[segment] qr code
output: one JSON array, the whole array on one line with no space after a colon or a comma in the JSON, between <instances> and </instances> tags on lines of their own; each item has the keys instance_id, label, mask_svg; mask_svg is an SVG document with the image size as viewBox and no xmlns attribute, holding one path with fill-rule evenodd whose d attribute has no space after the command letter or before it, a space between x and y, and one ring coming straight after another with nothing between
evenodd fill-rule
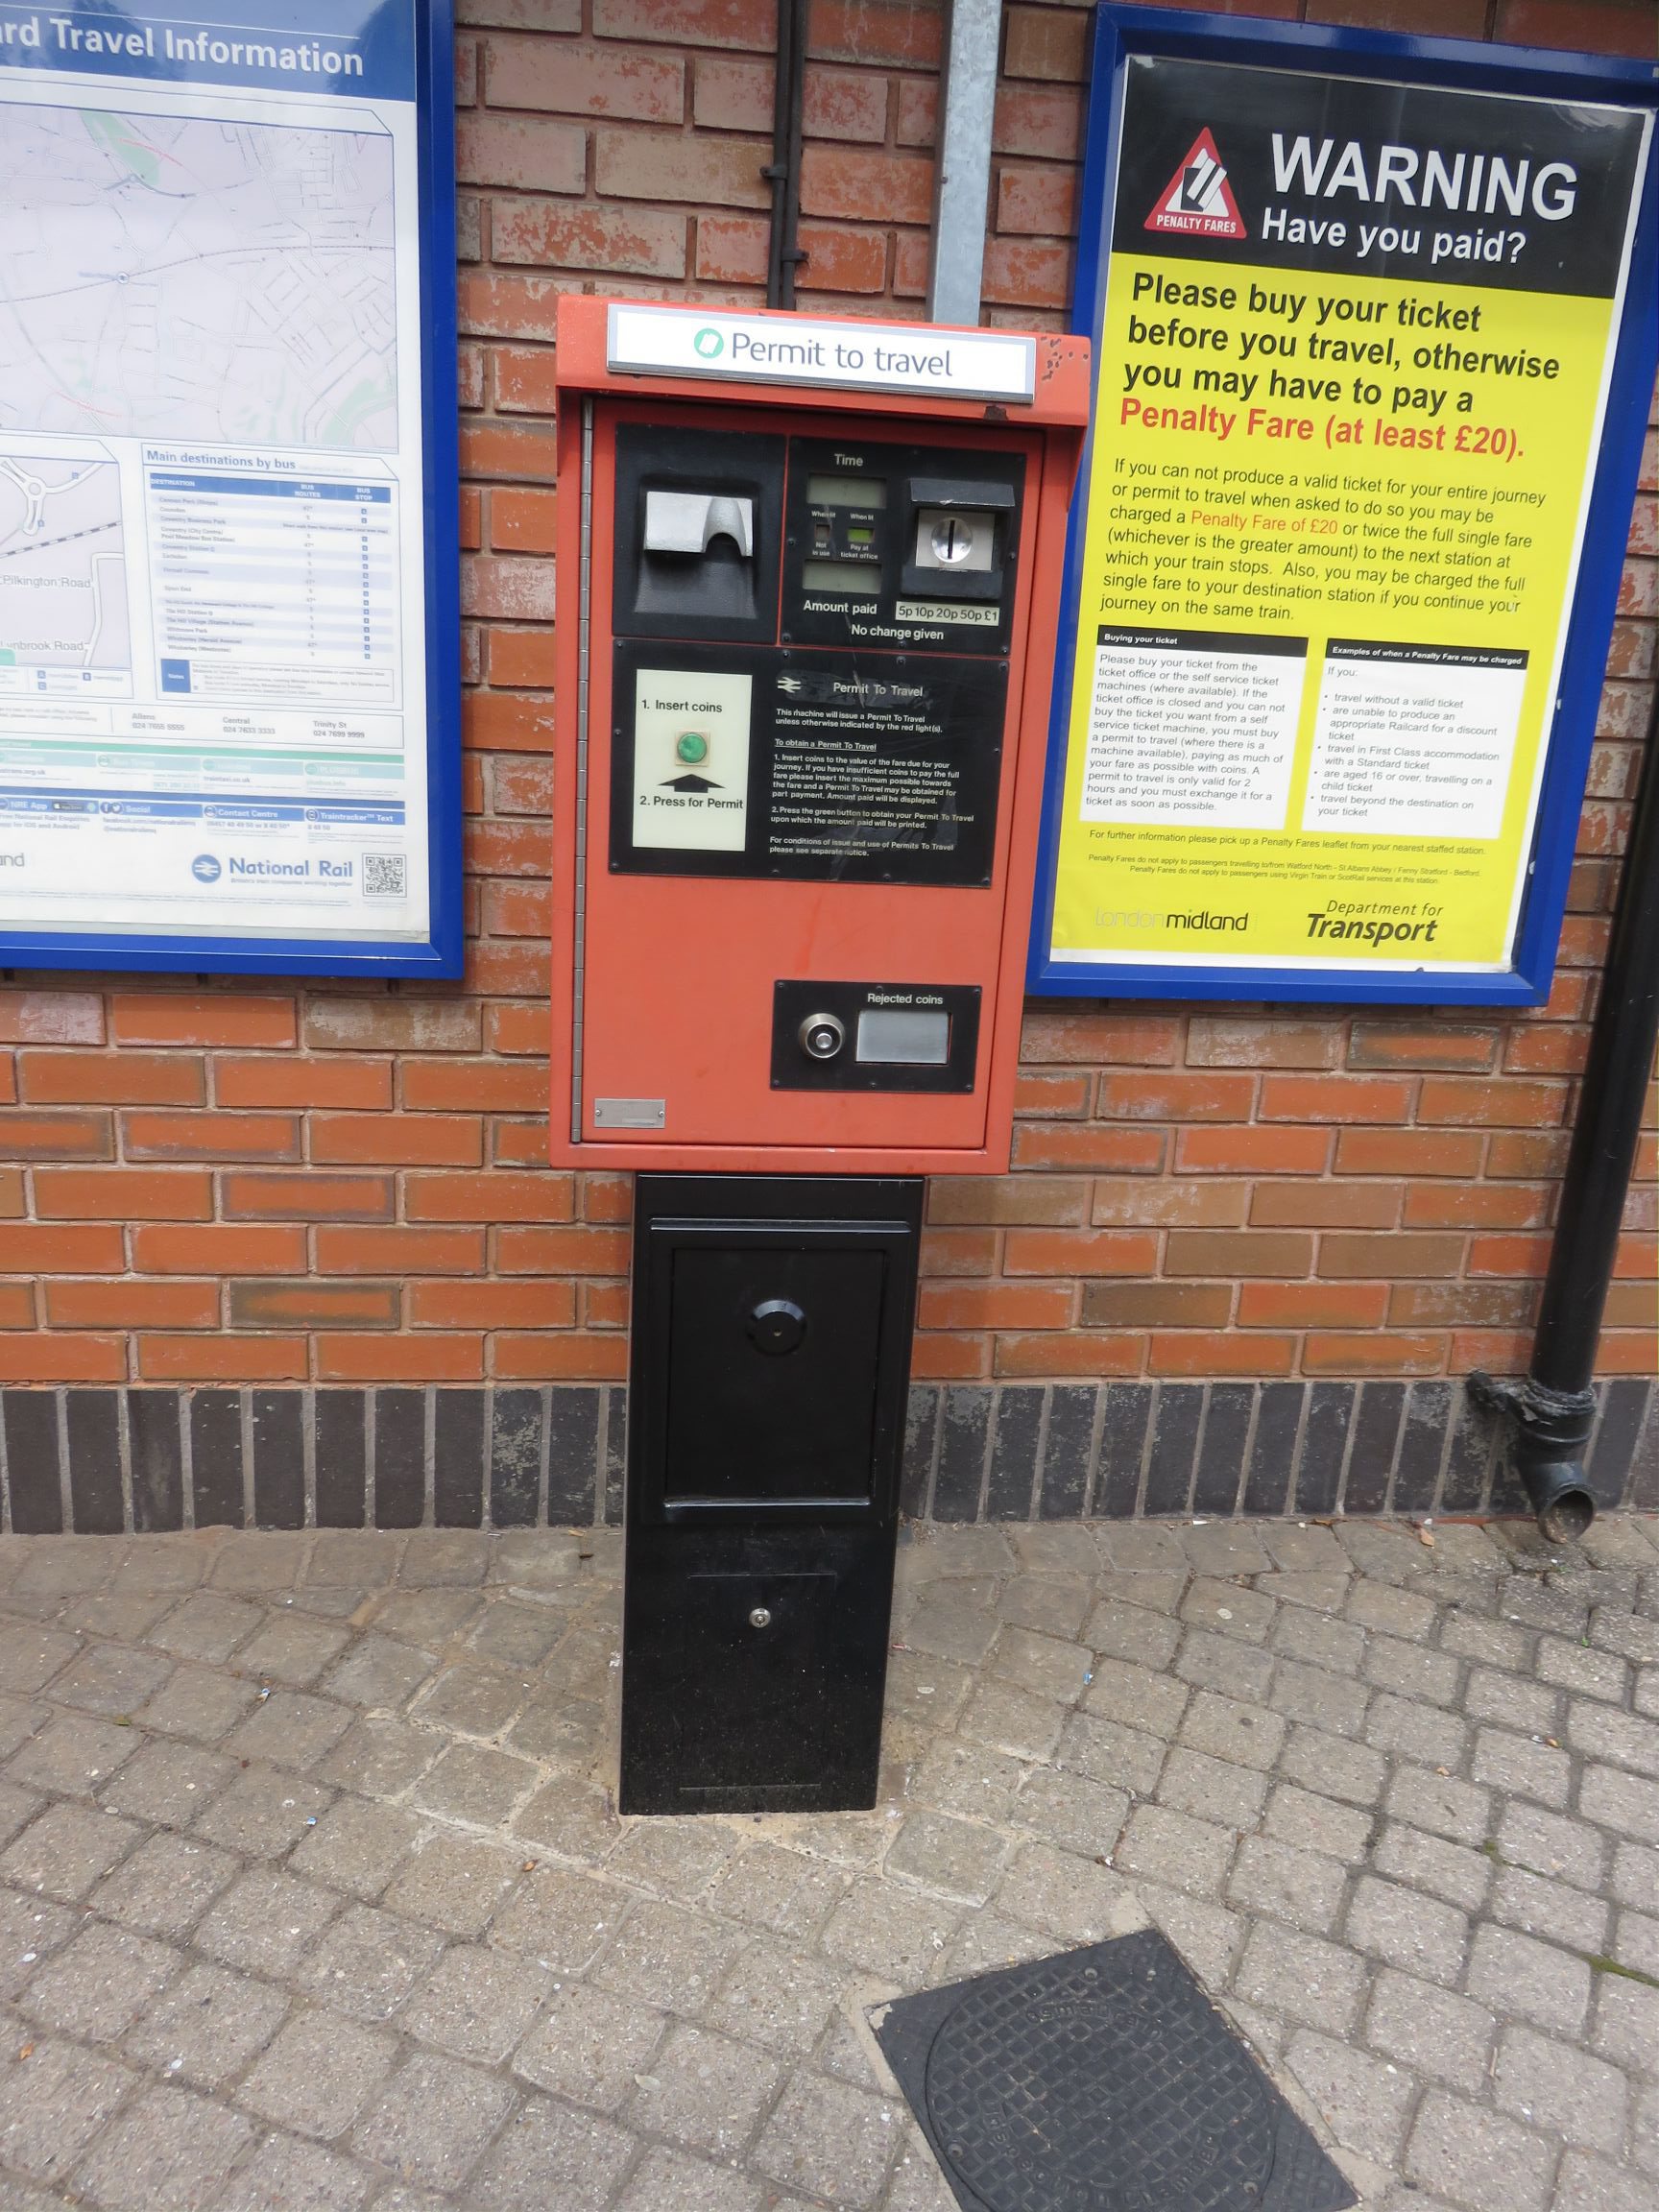
<instances>
[{"instance_id":1,"label":"qr code","mask_svg":"<svg viewBox=\"0 0 1659 2212\"><path fill-rule=\"evenodd\" d=\"M406 855L382 853L365 853L362 856L362 887L365 898L403 898L406 894Z\"/></svg>"}]
</instances>

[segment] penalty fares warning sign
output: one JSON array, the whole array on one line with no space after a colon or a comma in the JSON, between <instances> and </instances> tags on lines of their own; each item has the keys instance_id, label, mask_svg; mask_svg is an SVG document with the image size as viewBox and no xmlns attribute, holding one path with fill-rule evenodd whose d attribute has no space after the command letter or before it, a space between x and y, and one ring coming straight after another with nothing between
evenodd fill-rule
<instances>
[{"instance_id":1,"label":"penalty fares warning sign","mask_svg":"<svg viewBox=\"0 0 1659 2212\"><path fill-rule=\"evenodd\" d=\"M1547 991L1655 361L1653 242L1636 219L1651 179L1654 84L1628 63L1575 63L1573 74L1478 49L1285 32L1105 7L1100 11L1077 321L1094 339L1097 394L1073 541L1050 779L1032 988L1126 994L1536 1002Z\"/></svg>"}]
</instances>

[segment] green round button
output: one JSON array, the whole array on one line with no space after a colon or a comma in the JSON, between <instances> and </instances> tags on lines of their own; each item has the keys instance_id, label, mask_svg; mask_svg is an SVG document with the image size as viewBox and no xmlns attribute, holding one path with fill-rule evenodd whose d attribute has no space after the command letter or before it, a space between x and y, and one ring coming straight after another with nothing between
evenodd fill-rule
<instances>
[{"instance_id":1,"label":"green round button","mask_svg":"<svg viewBox=\"0 0 1659 2212\"><path fill-rule=\"evenodd\" d=\"M676 741L675 750L677 757L685 763L695 765L705 760L709 752L709 744L705 735L693 731L689 731L681 734Z\"/></svg>"}]
</instances>

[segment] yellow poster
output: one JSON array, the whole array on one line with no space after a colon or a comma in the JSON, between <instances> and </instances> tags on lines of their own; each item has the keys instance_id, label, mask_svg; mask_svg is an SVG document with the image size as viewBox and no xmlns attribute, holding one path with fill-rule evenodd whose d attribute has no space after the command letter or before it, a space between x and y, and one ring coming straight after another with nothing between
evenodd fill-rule
<instances>
[{"instance_id":1,"label":"yellow poster","mask_svg":"<svg viewBox=\"0 0 1659 2212\"><path fill-rule=\"evenodd\" d=\"M1205 965L1323 971L1505 971L1521 911L1623 284L1647 122L1637 113L1158 59L1127 68L1110 258L1104 289L1050 958L1121 968Z\"/></svg>"}]
</instances>

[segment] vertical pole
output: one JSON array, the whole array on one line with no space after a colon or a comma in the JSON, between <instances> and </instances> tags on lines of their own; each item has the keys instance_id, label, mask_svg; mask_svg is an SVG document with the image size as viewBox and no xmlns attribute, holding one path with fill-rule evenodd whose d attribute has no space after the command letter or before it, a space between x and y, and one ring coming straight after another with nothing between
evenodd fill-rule
<instances>
[{"instance_id":1,"label":"vertical pole","mask_svg":"<svg viewBox=\"0 0 1659 2212\"><path fill-rule=\"evenodd\" d=\"M926 312L928 321L970 326L979 323L1001 10L999 0L951 0L937 135L935 204Z\"/></svg>"}]
</instances>

